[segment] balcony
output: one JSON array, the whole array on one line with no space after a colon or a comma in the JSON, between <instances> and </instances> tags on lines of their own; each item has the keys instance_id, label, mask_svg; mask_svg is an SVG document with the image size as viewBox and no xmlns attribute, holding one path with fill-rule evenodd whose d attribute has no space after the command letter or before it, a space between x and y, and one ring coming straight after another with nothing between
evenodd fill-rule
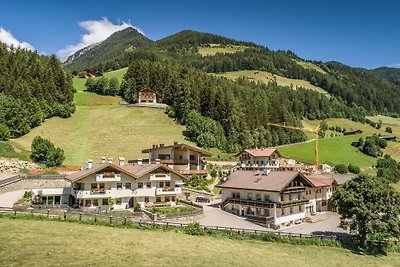
<instances>
[{"instance_id":1,"label":"balcony","mask_svg":"<svg viewBox=\"0 0 400 267\"><path fill-rule=\"evenodd\" d=\"M150 181L171 181L171 178L170 174L150 174Z\"/></svg>"},{"instance_id":2,"label":"balcony","mask_svg":"<svg viewBox=\"0 0 400 267\"><path fill-rule=\"evenodd\" d=\"M305 192L305 187L303 186L293 186L295 187L290 187L285 189L283 192L284 193L300 193Z\"/></svg>"},{"instance_id":3,"label":"balcony","mask_svg":"<svg viewBox=\"0 0 400 267\"><path fill-rule=\"evenodd\" d=\"M228 198L223 202L221 204L221 209L229 203L234 204L238 204L244 206L256 207L261 208L273 208L275 204L277 208L282 208L296 206L303 204L306 204L310 201L306 199L293 200L285 202L280 202L282 201L276 202L263 201L244 199L240 199Z\"/></svg>"},{"instance_id":4,"label":"balcony","mask_svg":"<svg viewBox=\"0 0 400 267\"><path fill-rule=\"evenodd\" d=\"M133 196L138 197L147 197L145 196L151 197L155 197L156 193L156 188L154 187L150 188L139 188L134 190L133 192Z\"/></svg>"},{"instance_id":5,"label":"balcony","mask_svg":"<svg viewBox=\"0 0 400 267\"><path fill-rule=\"evenodd\" d=\"M277 207L282 208L297 206L302 204L306 204L310 202L309 201L308 199L301 198L303 199L292 200L288 201L281 201L277 202Z\"/></svg>"},{"instance_id":6,"label":"balcony","mask_svg":"<svg viewBox=\"0 0 400 267\"><path fill-rule=\"evenodd\" d=\"M205 175L207 174L207 170L177 170L180 174L185 175L195 175L193 174L201 175Z\"/></svg>"},{"instance_id":7,"label":"balcony","mask_svg":"<svg viewBox=\"0 0 400 267\"><path fill-rule=\"evenodd\" d=\"M121 180L121 174L116 174L113 176L107 176L109 175L105 176L104 174L97 174L96 177L96 182L120 182Z\"/></svg>"},{"instance_id":8,"label":"balcony","mask_svg":"<svg viewBox=\"0 0 400 267\"><path fill-rule=\"evenodd\" d=\"M161 188L157 188L156 190L156 194L159 195L173 195L180 194L182 193L182 189L178 187L165 187Z\"/></svg>"}]
</instances>

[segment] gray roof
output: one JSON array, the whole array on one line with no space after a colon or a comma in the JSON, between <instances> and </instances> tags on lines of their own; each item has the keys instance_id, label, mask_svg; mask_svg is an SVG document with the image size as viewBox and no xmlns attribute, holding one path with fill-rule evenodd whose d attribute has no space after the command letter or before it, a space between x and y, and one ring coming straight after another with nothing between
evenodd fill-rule
<instances>
[{"instance_id":1,"label":"gray roof","mask_svg":"<svg viewBox=\"0 0 400 267\"><path fill-rule=\"evenodd\" d=\"M221 182L215 186L221 188L232 188L252 190L263 191L269 191L280 192L285 189L288 184L298 176L306 186L313 186L301 173L293 171L272 171L268 174L263 174L259 172L251 171L235 171L228 177L226 181Z\"/></svg>"}]
</instances>

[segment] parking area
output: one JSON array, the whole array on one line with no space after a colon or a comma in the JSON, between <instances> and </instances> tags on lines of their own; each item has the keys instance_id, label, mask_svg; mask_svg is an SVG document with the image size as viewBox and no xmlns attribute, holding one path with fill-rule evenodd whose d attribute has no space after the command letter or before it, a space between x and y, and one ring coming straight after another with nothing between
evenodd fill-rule
<instances>
[{"instance_id":1,"label":"parking area","mask_svg":"<svg viewBox=\"0 0 400 267\"><path fill-rule=\"evenodd\" d=\"M263 227L248 221L244 218L234 215L224 211L220 210L218 206L219 206L220 200L216 200L209 203L198 203L203 205L204 217L197 220L201 225L208 226L230 227L235 228L242 228L256 230L264 230L268 228Z\"/></svg>"},{"instance_id":2,"label":"parking area","mask_svg":"<svg viewBox=\"0 0 400 267\"><path fill-rule=\"evenodd\" d=\"M0 207L7 207L12 208L14 203L16 202L24 196L25 190L16 190L18 191L14 191L2 193L0 195Z\"/></svg>"}]
</instances>

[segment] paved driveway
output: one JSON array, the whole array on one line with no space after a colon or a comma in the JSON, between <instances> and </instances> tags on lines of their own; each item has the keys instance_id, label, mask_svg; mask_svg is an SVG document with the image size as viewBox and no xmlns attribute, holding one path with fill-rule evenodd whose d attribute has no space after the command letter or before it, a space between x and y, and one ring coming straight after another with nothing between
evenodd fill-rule
<instances>
[{"instance_id":1,"label":"paved driveway","mask_svg":"<svg viewBox=\"0 0 400 267\"><path fill-rule=\"evenodd\" d=\"M8 207L12 208L14 203L18 201L21 197L22 198L25 192L25 190L16 190L18 191L14 191L2 193L0 195L0 207Z\"/></svg>"},{"instance_id":2,"label":"paved driveway","mask_svg":"<svg viewBox=\"0 0 400 267\"><path fill-rule=\"evenodd\" d=\"M205 204L202 204L204 209L204 217L197 220L201 225L208 226L233 227L231 228L242 228L256 230L266 230L267 228L258 225L250 222L241 217L237 216L221 210L218 208L220 200Z\"/></svg>"}]
</instances>

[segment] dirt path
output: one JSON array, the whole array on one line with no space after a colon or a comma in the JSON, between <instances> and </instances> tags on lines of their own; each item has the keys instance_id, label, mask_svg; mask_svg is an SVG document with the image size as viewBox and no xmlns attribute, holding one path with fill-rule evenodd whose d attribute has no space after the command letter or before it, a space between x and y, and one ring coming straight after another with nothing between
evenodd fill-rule
<instances>
[{"instance_id":1,"label":"dirt path","mask_svg":"<svg viewBox=\"0 0 400 267\"><path fill-rule=\"evenodd\" d=\"M12 208L14 203L16 202L24 196L25 190L16 190L18 191L13 191L0 194L0 207L7 207Z\"/></svg>"}]
</instances>

